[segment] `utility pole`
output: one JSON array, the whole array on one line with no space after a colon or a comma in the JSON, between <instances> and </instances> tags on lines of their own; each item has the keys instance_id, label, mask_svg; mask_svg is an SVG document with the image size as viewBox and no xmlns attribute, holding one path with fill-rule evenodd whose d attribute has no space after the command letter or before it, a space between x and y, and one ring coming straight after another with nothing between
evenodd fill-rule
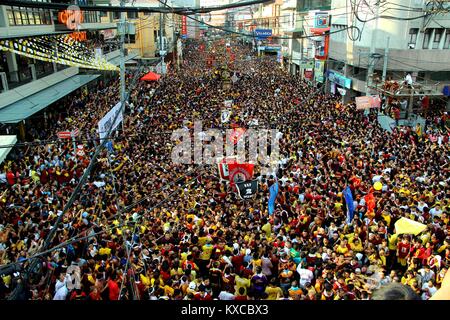
<instances>
[{"instance_id":1,"label":"utility pole","mask_svg":"<svg viewBox=\"0 0 450 320\"><path fill-rule=\"evenodd\" d=\"M375 63L374 57L377 37L379 17L379 0L374 0L376 1L375 5L376 7L375 24L375 28L372 29L371 45L370 52L368 58L368 70L366 80L366 95L369 95L369 88L372 84L373 75Z\"/></svg>"},{"instance_id":2,"label":"utility pole","mask_svg":"<svg viewBox=\"0 0 450 320\"><path fill-rule=\"evenodd\" d=\"M119 29L121 33L120 44L120 91L121 103L121 107L122 111L124 109L123 105L125 102L125 53L124 44L125 40L126 22L126 15L125 11L121 11L121 19L118 28ZM123 7L125 6L125 0L121 0L120 2L120 6Z\"/></svg>"},{"instance_id":3,"label":"utility pole","mask_svg":"<svg viewBox=\"0 0 450 320\"><path fill-rule=\"evenodd\" d=\"M410 120L412 116L413 112L414 94L414 90L411 86L410 91L410 97L409 101L408 110L406 117L407 120Z\"/></svg>"},{"instance_id":4,"label":"utility pole","mask_svg":"<svg viewBox=\"0 0 450 320\"><path fill-rule=\"evenodd\" d=\"M164 74L165 74L166 70L165 61L165 54L163 36L163 13L160 13L160 22L159 20L160 28L160 51L159 51L161 59L161 73ZM163 5L160 1L158 6L162 7ZM164 7L166 5L167 1L167 0L164 1Z\"/></svg>"},{"instance_id":5,"label":"utility pole","mask_svg":"<svg viewBox=\"0 0 450 320\"><path fill-rule=\"evenodd\" d=\"M384 59L383 69L382 78L382 82L384 83L386 79L387 68L388 60L389 46L390 38L388 35L387 40L387 42L385 50Z\"/></svg>"}]
</instances>

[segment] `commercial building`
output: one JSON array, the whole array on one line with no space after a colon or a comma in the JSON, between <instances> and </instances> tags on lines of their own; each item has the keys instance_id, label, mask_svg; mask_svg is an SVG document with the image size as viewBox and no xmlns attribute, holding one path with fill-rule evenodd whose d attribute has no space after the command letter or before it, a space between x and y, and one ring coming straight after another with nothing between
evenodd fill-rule
<instances>
[{"instance_id":1,"label":"commercial building","mask_svg":"<svg viewBox=\"0 0 450 320\"><path fill-rule=\"evenodd\" d=\"M117 37L117 24L110 13L96 11L80 12L82 22L76 31L70 29L66 23L64 16L66 10L51 10L47 9L18 7L2 5L0 9L0 41L3 45L3 51L0 51L0 134L17 135L20 141L24 139L27 123L31 121L39 121L45 118L45 109L75 90L88 86L92 81L111 76L115 71L105 71L92 69L82 66L72 66L55 62L60 60L49 57L51 59L41 59L31 50L8 50L6 43L19 47L33 39L38 39L39 44L46 41L47 45L62 35L76 37L91 54L100 55L111 64L119 66L120 52ZM130 60L138 57L138 53L129 50L124 60ZM98 4L97 1L89 1L88 4ZM47 0L35 1L38 2L50 2ZM55 44L57 57L59 52Z\"/></svg>"},{"instance_id":2,"label":"commercial building","mask_svg":"<svg viewBox=\"0 0 450 320\"><path fill-rule=\"evenodd\" d=\"M361 4L357 13L346 8L348 2L341 0L332 0L332 18L330 50L330 57L328 70L329 90L341 92L346 100L356 96L381 93L380 88L384 86L386 80L391 79L398 82L401 87L407 73L411 76L414 87L420 89L412 95L429 95L441 99L449 99L445 96L446 88L450 83L450 3L445 1L394 0L387 3L383 3L373 0Z\"/></svg>"}]
</instances>

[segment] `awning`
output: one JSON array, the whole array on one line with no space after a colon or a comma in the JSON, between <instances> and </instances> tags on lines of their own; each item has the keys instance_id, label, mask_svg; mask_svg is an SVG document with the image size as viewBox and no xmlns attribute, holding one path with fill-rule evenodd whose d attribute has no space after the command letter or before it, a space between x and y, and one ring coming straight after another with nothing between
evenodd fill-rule
<instances>
[{"instance_id":1,"label":"awning","mask_svg":"<svg viewBox=\"0 0 450 320\"><path fill-rule=\"evenodd\" d=\"M0 164L2 163L9 153L17 141L17 137L14 135L0 135Z\"/></svg>"},{"instance_id":2,"label":"awning","mask_svg":"<svg viewBox=\"0 0 450 320\"><path fill-rule=\"evenodd\" d=\"M124 61L126 62L132 59L137 58L138 54L133 52L125 56ZM114 58L108 61L108 62L117 66L119 66L120 62L120 56L118 56Z\"/></svg>"},{"instance_id":3,"label":"awning","mask_svg":"<svg viewBox=\"0 0 450 320\"><path fill-rule=\"evenodd\" d=\"M98 73L93 75L76 75L38 92L34 94L2 108L0 111L0 123L17 123L25 119L42 110L51 104L86 84L100 76Z\"/></svg>"}]
</instances>

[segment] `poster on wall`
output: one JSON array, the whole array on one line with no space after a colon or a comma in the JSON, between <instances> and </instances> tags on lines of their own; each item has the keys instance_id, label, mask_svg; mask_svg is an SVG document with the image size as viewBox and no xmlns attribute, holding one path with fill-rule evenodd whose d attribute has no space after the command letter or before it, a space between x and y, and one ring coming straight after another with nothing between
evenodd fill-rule
<instances>
[{"instance_id":1,"label":"poster on wall","mask_svg":"<svg viewBox=\"0 0 450 320\"><path fill-rule=\"evenodd\" d=\"M313 77L313 70L311 69L306 69L304 72L305 78L311 81Z\"/></svg>"},{"instance_id":2,"label":"poster on wall","mask_svg":"<svg viewBox=\"0 0 450 320\"><path fill-rule=\"evenodd\" d=\"M316 60L315 62L314 77L315 81L322 83L324 80L324 67L325 61L323 60Z\"/></svg>"}]
</instances>

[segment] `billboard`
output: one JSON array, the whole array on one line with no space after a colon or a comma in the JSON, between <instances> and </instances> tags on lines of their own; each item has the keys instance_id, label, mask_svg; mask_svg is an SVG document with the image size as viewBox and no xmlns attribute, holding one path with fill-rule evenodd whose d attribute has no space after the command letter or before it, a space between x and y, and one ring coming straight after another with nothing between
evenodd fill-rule
<instances>
[{"instance_id":1,"label":"billboard","mask_svg":"<svg viewBox=\"0 0 450 320\"><path fill-rule=\"evenodd\" d=\"M323 60L316 60L315 63L314 76L314 80L321 83L324 81L324 67L325 61Z\"/></svg>"},{"instance_id":2,"label":"billboard","mask_svg":"<svg viewBox=\"0 0 450 320\"><path fill-rule=\"evenodd\" d=\"M330 81L335 83L341 86L342 87L349 89L351 89L351 79L344 76L338 73L333 71L329 71L328 73L328 77Z\"/></svg>"}]
</instances>

